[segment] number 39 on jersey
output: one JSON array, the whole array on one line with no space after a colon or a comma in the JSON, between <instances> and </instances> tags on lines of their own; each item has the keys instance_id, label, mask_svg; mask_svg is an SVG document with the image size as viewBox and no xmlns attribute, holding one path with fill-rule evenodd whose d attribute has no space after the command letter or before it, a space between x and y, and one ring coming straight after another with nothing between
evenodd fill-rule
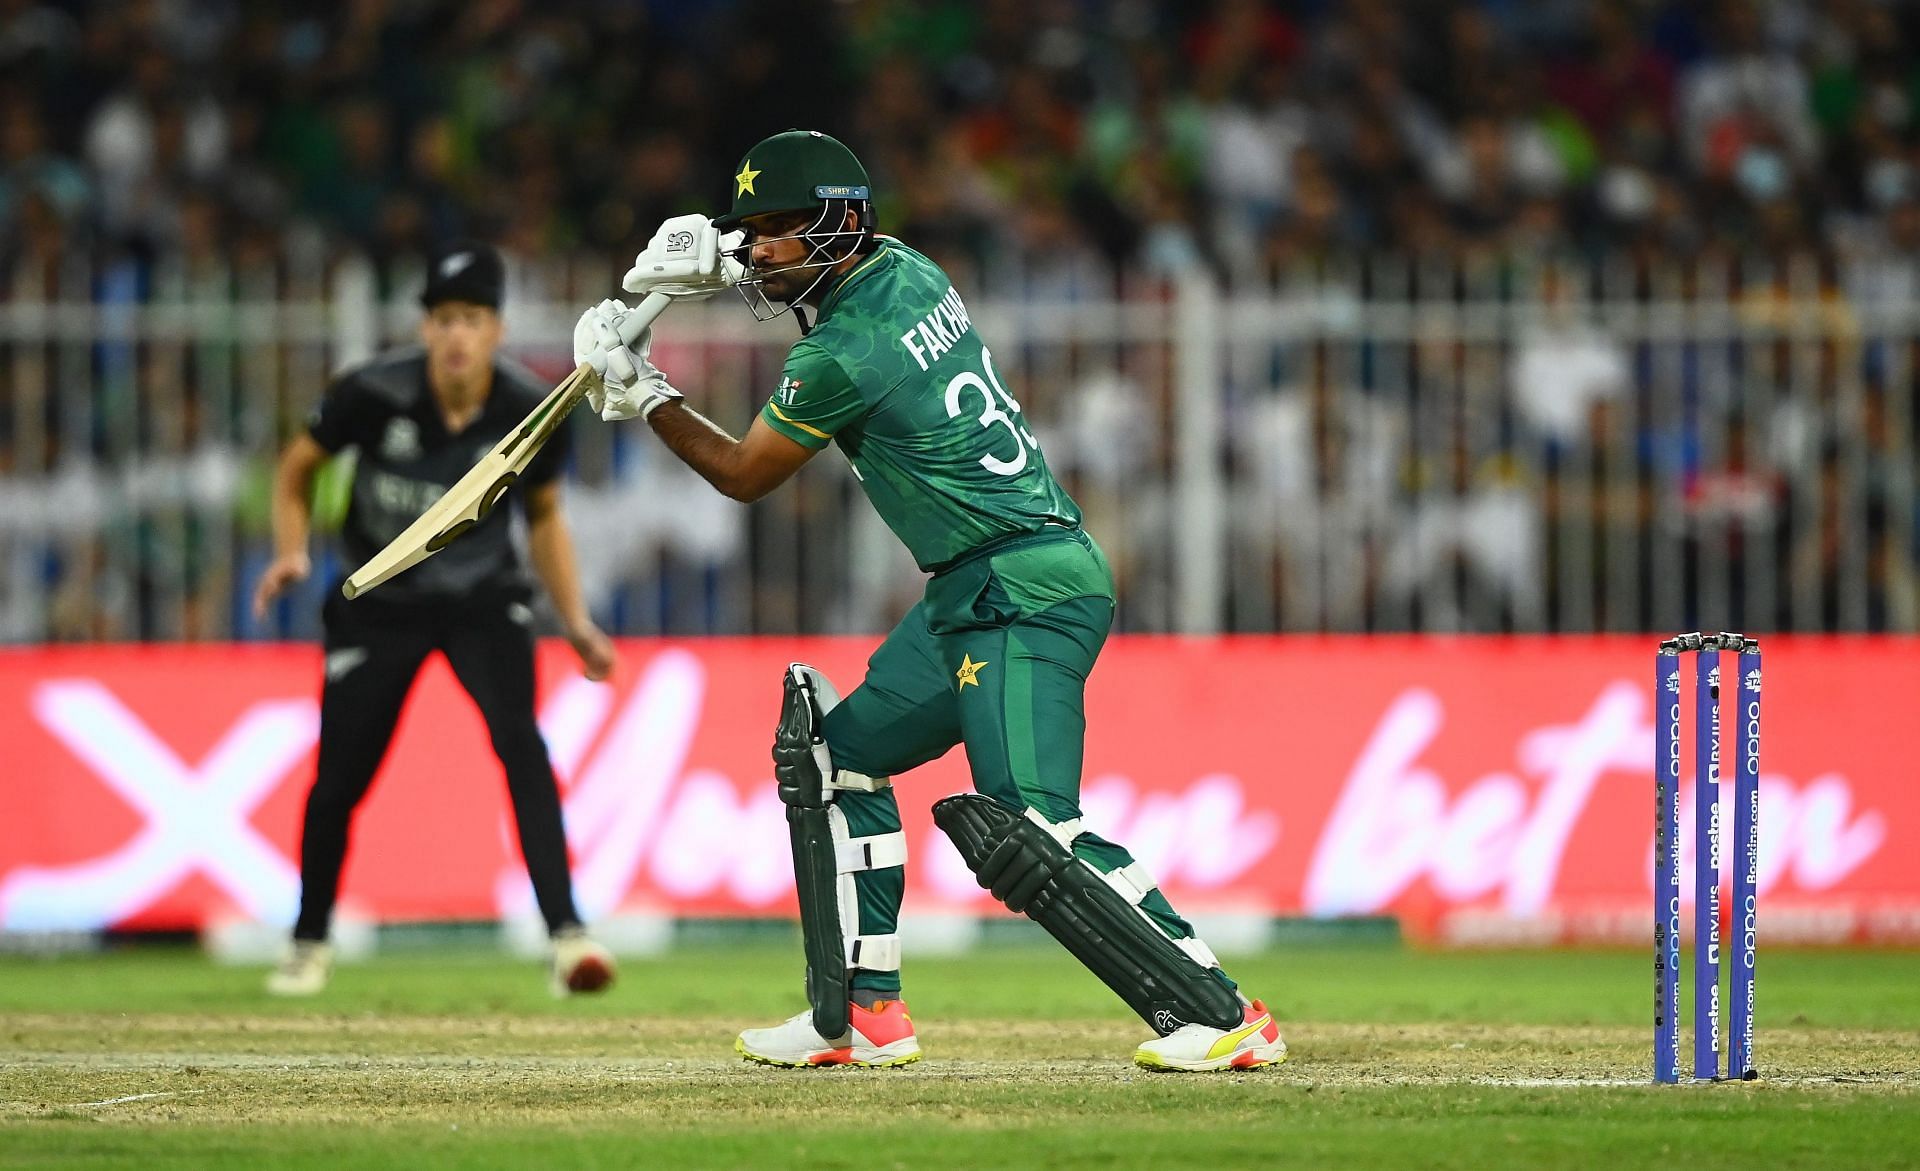
<instances>
[{"instance_id":1,"label":"number 39 on jersey","mask_svg":"<svg viewBox=\"0 0 1920 1171\"><path fill-rule=\"evenodd\" d=\"M947 417L958 418L963 410L962 402L964 391L976 390L984 403L978 419L982 427L1004 427L1011 439L1009 458L1003 459L993 454L981 455L978 460L980 465L996 475L1009 476L1017 474L1026 467L1029 449L1038 450L1038 442L1022 422L1015 421L1021 413L1021 407L1004 388L996 376L989 351L982 345L980 353L985 375L968 370L955 375L946 384L944 399Z\"/></svg>"}]
</instances>

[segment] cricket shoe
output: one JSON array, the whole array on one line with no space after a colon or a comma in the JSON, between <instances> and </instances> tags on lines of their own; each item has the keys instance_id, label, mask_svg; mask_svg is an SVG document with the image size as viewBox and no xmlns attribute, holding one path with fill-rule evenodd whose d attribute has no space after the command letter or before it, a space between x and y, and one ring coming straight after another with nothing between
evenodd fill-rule
<instances>
[{"instance_id":1,"label":"cricket shoe","mask_svg":"<svg viewBox=\"0 0 1920 1171\"><path fill-rule=\"evenodd\" d=\"M1271 1014L1263 1003L1257 1000L1245 1007L1243 1025L1230 1031L1197 1024L1186 1024L1168 1035L1145 1042L1135 1051L1135 1064L1148 1069L1196 1072L1249 1069L1284 1062L1286 1047Z\"/></svg>"},{"instance_id":2,"label":"cricket shoe","mask_svg":"<svg viewBox=\"0 0 1920 1171\"><path fill-rule=\"evenodd\" d=\"M811 1010L803 1011L777 1027L742 1031L734 1047L747 1060L770 1065L798 1068L828 1066L884 1067L901 1066L920 1060L921 1053L906 1004L898 1000L882 1000L869 1009L856 1004L850 1006L850 1034L836 1040L825 1039L814 1029Z\"/></svg>"},{"instance_id":3,"label":"cricket shoe","mask_svg":"<svg viewBox=\"0 0 1920 1171\"><path fill-rule=\"evenodd\" d=\"M278 965L268 977L265 989L272 995L288 997L303 997L316 995L325 990L329 979L333 956L332 947L324 941L293 940Z\"/></svg>"},{"instance_id":4,"label":"cricket shoe","mask_svg":"<svg viewBox=\"0 0 1920 1171\"><path fill-rule=\"evenodd\" d=\"M556 998L563 998L576 993L588 993L600 991L612 983L616 973L615 961L611 953L576 924L561 928L552 935L551 991Z\"/></svg>"}]
</instances>

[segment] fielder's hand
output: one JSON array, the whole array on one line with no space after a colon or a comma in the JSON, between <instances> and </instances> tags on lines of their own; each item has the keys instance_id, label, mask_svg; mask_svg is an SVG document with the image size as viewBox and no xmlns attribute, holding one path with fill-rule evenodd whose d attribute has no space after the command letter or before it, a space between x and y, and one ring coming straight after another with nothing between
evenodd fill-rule
<instances>
[{"instance_id":1,"label":"fielder's hand","mask_svg":"<svg viewBox=\"0 0 1920 1171\"><path fill-rule=\"evenodd\" d=\"M617 654L609 638L594 624L588 622L568 632L569 641L581 661L582 673L588 680L596 682L604 681L611 675L617 664Z\"/></svg>"},{"instance_id":2,"label":"fielder's hand","mask_svg":"<svg viewBox=\"0 0 1920 1171\"><path fill-rule=\"evenodd\" d=\"M703 299L734 285L744 274L744 266L732 253L744 243L744 233L736 230L722 235L705 215L691 214L669 218L659 228L624 277L621 285L626 291L644 295L655 291L674 298Z\"/></svg>"},{"instance_id":3,"label":"fielder's hand","mask_svg":"<svg viewBox=\"0 0 1920 1171\"><path fill-rule=\"evenodd\" d=\"M263 573L257 584L251 611L256 619L264 618L271 602L288 587L307 578L311 572L310 557L305 551L278 555Z\"/></svg>"},{"instance_id":4,"label":"fielder's hand","mask_svg":"<svg viewBox=\"0 0 1920 1171\"><path fill-rule=\"evenodd\" d=\"M613 421L639 417L643 419L664 402L683 397L648 359L651 342L650 327L633 332L634 320L628 307L616 300L607 300L583 313L574 330L573 345L576 364L586 363L596 372L595 384L588 386L588 402L604 421Z\"/></svg>"}]
</instances>

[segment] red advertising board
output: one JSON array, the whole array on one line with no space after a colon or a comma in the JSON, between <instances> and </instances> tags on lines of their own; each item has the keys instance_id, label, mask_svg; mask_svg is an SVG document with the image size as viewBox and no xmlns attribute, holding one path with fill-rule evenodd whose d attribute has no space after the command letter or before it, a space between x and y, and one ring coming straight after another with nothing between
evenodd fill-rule
<instances>
[{"instance_id":1,"label":"red advertising board","mask_svg":"<svg viewBox=\"0 0 1920 1171\"><path fill-rule=\"evenodd\" d=\"M1083 804L1088 826L1129 846L1184 910L1285 915L1395 914L1418 937L1459 942L1647 939L1651 917L1653 655L1647 639L1116 638L1091 679ZM297 830L317 737L318 651L305 647L64 647L0 653L0 930L195 926L225 916L289 922L298 897ZM580 680L564 646L542 647L540 715L563 786L579 900L589 918L629 909L685 915L790 915L794 902L783 815L770 779L769 746L784 664L808 660L846 688L859 679L870 639L625 641L623 667L610 686ZM1900 639L1778 639L1765 643L1761 882L1764 931L1777 939L1908 942L1920 939L1920 800L1901 715L1920 691L1920 643ZM530 906L499 772L477 713L437 659L422 677L373 793L359 811L344 889L351 907L382 920L499 918ZM963 752L896 779L910 847L908 897L912 910L987 911L988 903L926 814L932 799L968 786Z\"/></svg>"}]
</instances>

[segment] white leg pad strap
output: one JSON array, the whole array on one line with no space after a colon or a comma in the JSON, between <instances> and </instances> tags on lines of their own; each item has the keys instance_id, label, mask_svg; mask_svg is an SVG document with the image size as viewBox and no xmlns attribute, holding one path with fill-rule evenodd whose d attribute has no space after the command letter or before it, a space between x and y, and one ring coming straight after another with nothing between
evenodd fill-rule
<instances>
[{"instance_id":1,"label":"white leg pad strap","mask_svg":"<svg viewBox=\"0 0 1920 1171\"><path fill-rule=\"evenodd\" d=\"M835 841L839 873L844 875L868 870L881 869L906 865L907 858L907 844L904 832L894 832Z\"/></svg>"},{"instance_id":2,"label":"white leg pad strap","mask_svg":"<svg viewBox=\"0 0 1920 1171\"><path fill-rule=\"evenodd\" d=\"M1173 939L1173 943L1204 968L1220 968L1219 959L1204 942L1196 936L1183 939Z\"/></svg>"},{"instance_id":3,"label":"white leg pad strap","mask_svg":"<svg viewBox=\"0 0 1920 1171\"><path fill-rule=\"evenodd\" d=\"M847 967L871 971L898 971L901 965L901 947L899 934L861 936L850 938L847 950Z\"/></svg>"},{"instance_id":4,"label":"white leg pad strap","mask_svg":"<svg viewBox=\"0 0 1920 1171\"><path fill-rule=\"evenodd\" d=\"M1026 818L1043 829L1071 853L1073 841L1082 833L1082 819L1076 818L1057 823L1049 820L1029 805L1023 812Z\"/></svg>"},{"instance_id":5,"label":"white leg pad strap","mask_svg":"<svg viewBox=\"0 0 1920 1171\"><path fill-rule=\"evenodd\" d=\"M891 779L885 776L875 777L845 769L832 768L826 747L824 743L816 747L816 757L825 767L822 775L828 778L824 787L829 791L844 790L874 792L890 786Z\"/></svg>"},{"instance_id":6,"label":"white leg pad strap","mask_svg":"<svg viewBox=\"0 0 1920 1171\"><path fill-rule=\"evenodd\" d=\"M1108 885L1136 908L1156 888L1157 884L1145 867L1135 862L1102 875Z\"/></svg>"},{"instance_id":7,"label":"white leg pad strap","mask_svg":"<svg viewBox=\"0 0 1920 1171\"><path fill-rule=\"evenodd\" d=\"M829 806L828 815L834 841L839 876L835 886L837 908L848 968L875 971L894 971L900 968L901 952L899 934L860 935L858 891L853 877L856 872L905 864L907 856L905 835L898 831L857 838L850 836L844 812L835 806Z\"/></svg>"}]
</instances>

